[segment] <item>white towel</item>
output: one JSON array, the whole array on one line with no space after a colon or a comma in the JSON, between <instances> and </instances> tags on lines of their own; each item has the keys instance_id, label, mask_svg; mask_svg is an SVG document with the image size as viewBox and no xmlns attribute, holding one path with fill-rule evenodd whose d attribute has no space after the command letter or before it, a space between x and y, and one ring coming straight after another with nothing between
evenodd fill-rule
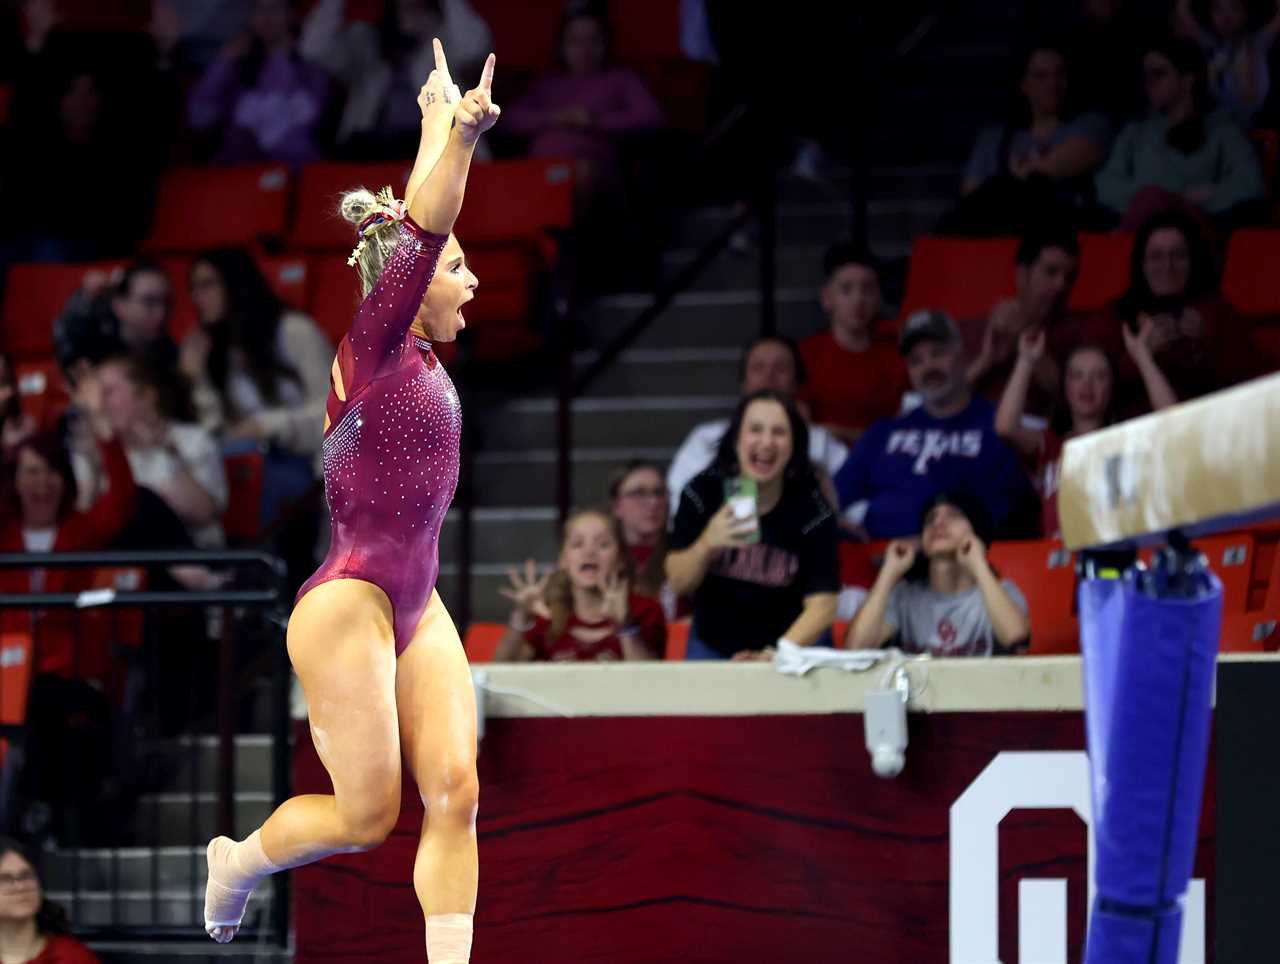
<instances>
[{"instance_id":1,"label":"white towel","mask_svg":"<svg viewBox=\"0 0 1280 964\"><path fill-rule=\"evenodd\" d=\"M838 668L853 672L865 672L886 659L901 658L901 653L896 650L837 650L825 647L809 647L799 646L784 640L779 640L773 662L774 669L782 674L802 676L812 669L822 667Z\"/></svg>"}]
</instances>

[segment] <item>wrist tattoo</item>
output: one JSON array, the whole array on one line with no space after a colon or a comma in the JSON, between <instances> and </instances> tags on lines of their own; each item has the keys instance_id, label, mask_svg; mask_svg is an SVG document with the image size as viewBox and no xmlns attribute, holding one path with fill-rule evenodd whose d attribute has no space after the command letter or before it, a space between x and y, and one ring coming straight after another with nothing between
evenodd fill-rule
<instances>
[{"instance_id":1,"label":"wrist tattoo","mask_svg":"<svg viewBox=\"0 0 1280 964\"><path fill-rule=\"evenodd\" d=\"M437 95L429 91L425 93L425 101L427 105L432 105L437 99Z\"/></svg>"}]
</instances>

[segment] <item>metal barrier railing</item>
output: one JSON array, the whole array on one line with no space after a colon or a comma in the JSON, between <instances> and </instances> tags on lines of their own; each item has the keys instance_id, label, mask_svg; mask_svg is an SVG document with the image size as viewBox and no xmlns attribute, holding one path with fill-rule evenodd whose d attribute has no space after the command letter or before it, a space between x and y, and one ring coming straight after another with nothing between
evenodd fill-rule
<instances>
[{"instance_id":1,"label":"metal barrier railing","mask_svg":"<svg viewBox=\"0 0 1280 964\"><path fill-rule=\"evenodd\" d=\"M12 589L15 569L26 571L31 592L0 592L0 736L6 740L0 792L0 820L7 832L41 846L46 892L66 906L77 932L97 940L182 939L207 942L202 925L205 844L214 833L242 837L289 794L290 676L284 642L289 600L283 595L283 566L273 556L257 551L164 552L0 553L0 573ZM250 907L241 940L283 948L290 932L286 875L268 880Z\"/></svg>"}]
</instances>

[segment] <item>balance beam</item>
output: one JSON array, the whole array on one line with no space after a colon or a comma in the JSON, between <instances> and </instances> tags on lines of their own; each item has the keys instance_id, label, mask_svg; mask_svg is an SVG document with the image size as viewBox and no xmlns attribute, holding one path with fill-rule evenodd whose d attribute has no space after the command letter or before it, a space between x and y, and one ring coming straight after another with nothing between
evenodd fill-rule
<instances>
[{"instance_id":1,"label":"balance beam","mask_svg":"<svg viewBox=\"0 0 1280 964\"><path fill-rule=\"evenodd\" d=\"M1175 529L1190 537L1245 525L1280 514L1280 374L1275 374L1073 439L1064 446L1058 496L1063 542L1072 550L1156 542Z\"/></svg>"}]
</instances>

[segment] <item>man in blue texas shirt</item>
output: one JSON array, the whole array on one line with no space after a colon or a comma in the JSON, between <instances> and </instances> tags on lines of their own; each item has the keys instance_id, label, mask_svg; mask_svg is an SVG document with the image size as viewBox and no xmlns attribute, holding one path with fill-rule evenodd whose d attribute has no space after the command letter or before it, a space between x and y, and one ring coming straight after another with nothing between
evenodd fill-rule
<instances>
[{"instance_id":1,"label":"man in blue texas shirt","mask_svg":"<svg viewBox=\"0 0 1280 964\"><path fill-rule=\"evenodd\" d=\"M834 477L845 527L873 539L917 536L922 509L939 491L967 490L984 503L998 532L1005 537L1018 528L1032 496L1026 472L1015 455L995 434L993 405L972 393L966 379L966 362L961 338L955 323L942 312L919 311L906 320L899 337L899 349L905 359L910 381L922 404L907 413L873 423Z\"/></svg>"}]
</instances>

